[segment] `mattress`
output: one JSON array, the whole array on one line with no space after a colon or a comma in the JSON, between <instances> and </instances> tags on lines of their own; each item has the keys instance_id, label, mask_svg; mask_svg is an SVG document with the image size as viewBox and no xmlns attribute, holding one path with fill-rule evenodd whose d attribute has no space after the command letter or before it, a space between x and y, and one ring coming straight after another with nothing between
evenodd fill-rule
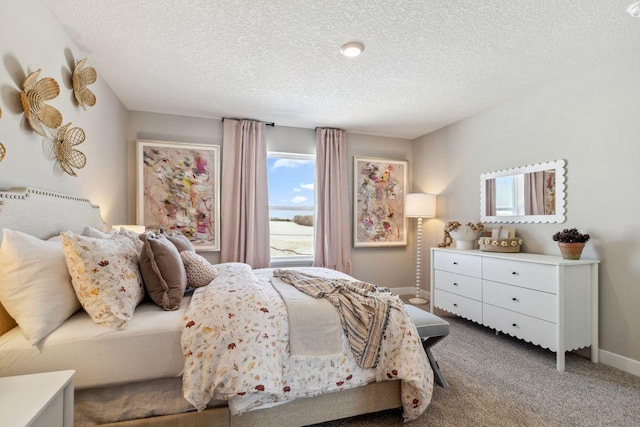
<instances>
[{"instance_id":1,"label":"mattress","mask_svg":"<svg viewBox=\"0 0 640 427\"><path fill-rule=\"evenodd\" d=\"M179 310L166 311L151 302L144 302L137 307L132 320L124 330L116 330L93 322L84 310L78 311L42 341L38 347L32 346L17 327L0 337L0 377L50 371L72 369L76 371L74 382L77 389L107 386L163 378L181 376L184 362L181 347L182 320L191 298L190 294L184 297Z\"/></svg>"}]
</instances>

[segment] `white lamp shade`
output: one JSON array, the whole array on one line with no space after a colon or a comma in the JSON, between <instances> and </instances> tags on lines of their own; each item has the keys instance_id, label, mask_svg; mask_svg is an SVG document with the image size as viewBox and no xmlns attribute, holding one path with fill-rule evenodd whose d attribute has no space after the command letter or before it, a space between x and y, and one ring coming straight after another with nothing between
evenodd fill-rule
<instances>
[{"instance_id":1,"label":"white lamp shade","mask_svg":"<svg viewBox=\"0 0 640 427\"><path fill-rule=\"evenodd\" d=\"M406 217L411 217L434 218L436 214L436 196L432 194L420 193L414 193L410 194L407 194L405 200L405 211L404 213Z\"/></svg>"}]
</instances>

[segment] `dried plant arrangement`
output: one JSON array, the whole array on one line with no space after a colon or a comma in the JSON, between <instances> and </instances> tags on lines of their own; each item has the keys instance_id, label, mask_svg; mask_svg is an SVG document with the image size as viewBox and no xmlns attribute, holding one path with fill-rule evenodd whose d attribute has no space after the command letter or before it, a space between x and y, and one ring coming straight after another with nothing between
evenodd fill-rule
<instances>
[{"instance_id":1,"label":"dried plant arrangement","mask_svg":"<svg viewBox=\"0 0 640 427\"><path fill-rule=\"evenodd\" d=\"M90 84L93 84L97 79L97 74L94 68L85 66L87 59L86 57L78 63L73 72L72 81L73 90L75 98L81 107L86 111L86 106L94 106L96 102L96 98L92 91L86 87Z\"/></svg>"},{"instance_id":2,"label":"dried plant arrangement","mask_svg":"<svg viewBox=\"0 0 640 427\"><path fill-rule=\"evenodd\" d=\"M52 78L48 78L38 79L40 74L41 70L37 70L29 75L24 81L21 93L21 99L26 118L34 131L42 136L46 136L45 132L42 125L54 129L58 128L62 122L62 115L57 109L44 102L58 97L60 91L58 83Z\"/></svg>"},{"instance_id":3,"label":"dried plant arrangement","mask_svg":"<svg viewBox=\"0 0 640 427\"><path fill-rule=\"evenodd\" d=\"M85 132L80 128L76 127L69 129L71 122L58 129L57 135L53 143L53 153L61 169L68 174L72 176L77 176L73 168L80 169L86 165L86 155L73 147L83 143L85 139Z\"/></svg>"}]
</instances>

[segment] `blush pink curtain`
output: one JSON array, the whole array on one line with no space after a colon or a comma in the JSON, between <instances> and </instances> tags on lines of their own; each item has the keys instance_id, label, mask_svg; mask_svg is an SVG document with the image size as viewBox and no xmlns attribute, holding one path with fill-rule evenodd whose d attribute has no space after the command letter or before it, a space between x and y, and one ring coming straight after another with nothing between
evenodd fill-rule
<instances>
[{"instance_id":1,"label":"blush pink curtain","mask_svg":"<svg viewBox=\"0 0 640 427\"><path fill-rule=\"evenodd\" d=\"M346 132L338 129L316 128L316 209L314 266L325 267L350 274L352 269L350 243L348 185Z\"/></svg>"},{"instance_id":2,"label":"blush pink curtain","mask_svg":"<svg viewBox=\"0 0 640 427\"><path fill-rule=\"evenodd\" d=\"M485 185L486 185L485 190L485 204L486 202L485 211L486 216L496 216L496 179L487 179Z\"/></svg>"},{"instance_id":3,"label":"blush pink curtain","mask_svg":"<svg viewBox=\"0 0 640 427\"><path fill-rule=\"evenodd\" d=\"M266 123L248 120L223 119L223 146L221 188L221 262L241 262L249 264L254 268L262 268L270 266L268 199L266 133Z\"/></svg>"},{"instance_id":4,"label":"blush pink curtain","mask_svg":"<svg viewBox=\"0 0 640 427\"><path fill-rule=\"evenodd\" d=\"M525 215L540 215L544 214L544 173L541 171L539 172L528 173L524 175L524 190L525 194L524 198L525 204Z\"/></svg>"}]
</instances>

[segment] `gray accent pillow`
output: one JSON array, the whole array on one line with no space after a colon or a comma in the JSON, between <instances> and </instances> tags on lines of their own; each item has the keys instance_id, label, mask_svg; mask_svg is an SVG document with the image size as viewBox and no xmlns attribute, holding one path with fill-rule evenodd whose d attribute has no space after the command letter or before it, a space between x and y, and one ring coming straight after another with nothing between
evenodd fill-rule
<instances>
[{"instance_id":1,"label":"gray accent pillow","mask_svg":"<svg viewBox=\"0 0 640 427\"><path fill-rule=\"evenodd\" d=\"M173 243L176 247L179 253L180 252L187 250L195 253L195 249L190 240L180 232L173 232L171 233L165 233L167 239Z\"/></svg>"},{"instance_id":2,"label":"gray accent pillow","mask_svg":"<svg viewBox=\"0 0 640 427\"><path fill-rule=\"evenodd\" d=\"M179 308L187 285L186 272L178 250L174 244L168 240L166 236L147 232L138 236L144 242L139 261L140 269L146 290L151 299L165 310L175 310Z\"/></svg>"}]
</instances>

